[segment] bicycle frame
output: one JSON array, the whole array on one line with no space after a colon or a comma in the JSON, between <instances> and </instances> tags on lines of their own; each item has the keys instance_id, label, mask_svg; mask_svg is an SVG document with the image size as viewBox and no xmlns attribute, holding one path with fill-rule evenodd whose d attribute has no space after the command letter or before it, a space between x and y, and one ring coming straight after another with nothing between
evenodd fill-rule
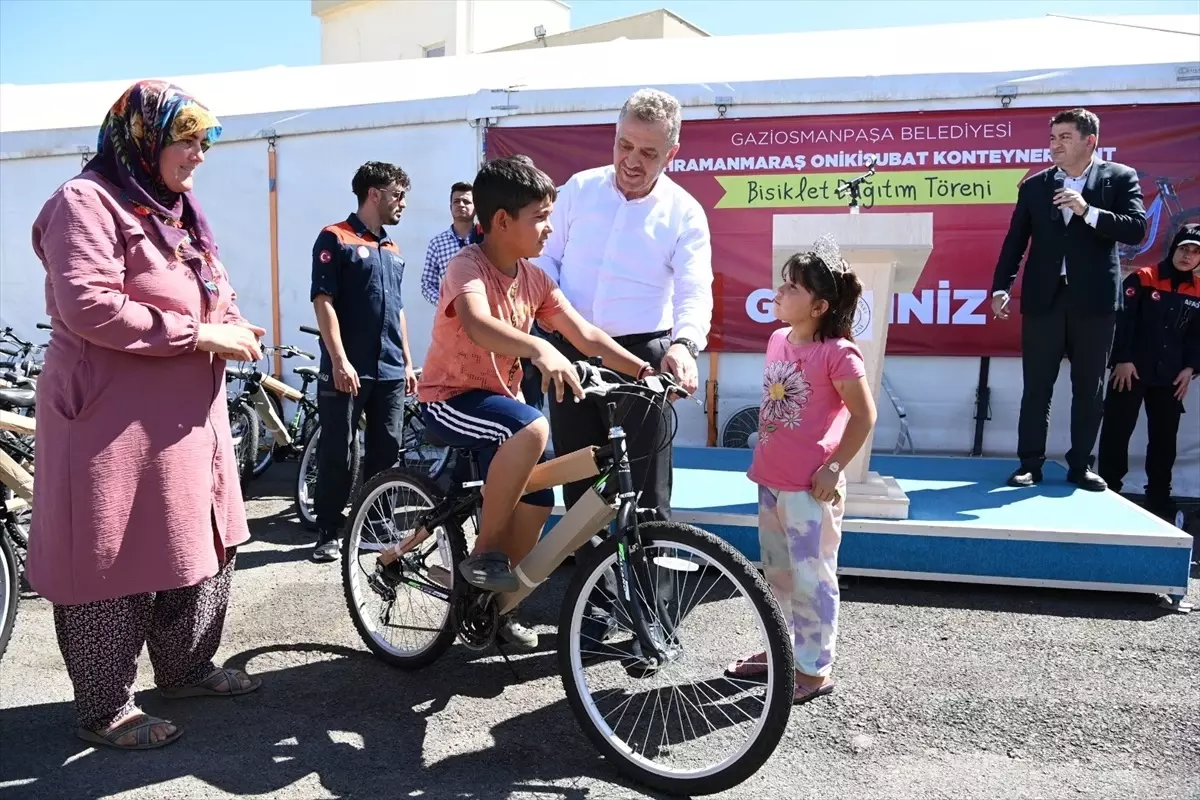
<instances>
[{"instance_id":1,"label":"bicycle frame","mask_svg":"<svg viewBox=\"0 0 1200 800\"><path fill-rule=\"evenodd\" d=\"M662 664L667 658L650 631L639 603L634 603L630 577L636 570L641 584L649 587L648 568L638 529L636 500L640 494L634 490L625 433L621 426L611 425L617 405L611 401L604 405L609 423L609 445L584 448L537 465L526 486L526 493L600 476L581 497L513 570L522 586L515 592L497 594L497 604L501 615L513 610L589 539L616 521L618 602L624 607L646 658ZM381 553L380 560L385 565L411 551L438 527L480 509L482 480L478 478L476 462L472 459L470 479L461 485L468 492L452 493L429 513L413 536ZM408 581L413 588L450 600L445 588ZM655 592L660 618L668 617ZM468 591L484 593L471 586Z\"/></svg>"},{"instance_id":2,"label":"bicycle frame","mask_svg":"<svg viewBox=\"0 0 1200 800\"><path fill-rule=\"evenodd\" d=\"M609 424L609 446L579 450L541 464L531 477L527 492L557 486L590 477L601 476L566 513L513 570L522 585L517 591L498 595L499 613L504 614L514 609L539 586L572 554L599 531L616 524L613 534L617 540L616 576L619 601L628 615L633 630L641 644L644 657L661 663L666 660L662 649L649 630L640 604L634 601L631 577L637 571L640 585L650 586L648 567L638 527L636 503L639 493L634 490L625 433L622 427ZM661 619L668 615L656 593L652 593ZM616 403L608 402L606 406L609 421L615 416ZM615 475L617 484L614 491L611 479Z\"/></svg>"},{"instance_id":3,"label":"bicycle frame","mask_svg":"<svg viewBox=\"0 0 1200 800\"><path fill-rule=\"evenodd\" d=\"M20 510L27 503L31 503L33 496L33 475L16 462L8 453L0 448L0 482L9 487L16 496L14 500L8 501L7 510L13 512ZM8 430L24 435L33 435L36 428L36 420L4 410L0 410L0 429Z\"/></svg>"}]
</instances>

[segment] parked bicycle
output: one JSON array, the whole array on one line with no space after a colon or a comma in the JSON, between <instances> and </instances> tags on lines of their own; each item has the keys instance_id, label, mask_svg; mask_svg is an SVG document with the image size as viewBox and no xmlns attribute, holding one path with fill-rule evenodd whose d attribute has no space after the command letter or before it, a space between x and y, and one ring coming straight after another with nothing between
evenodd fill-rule
<instances>
[{"instance_id":1,"label":"parked bicycle","mask_svg":"<svg viewBox=\"0 0 1200 800\"><path fill-rule=\"evenodd\" d=\"M0 658L4 653L11 636L21 597L21 585L25 571L29 526L32 513L33 475L33 447L36 419L23 413L32 411L36 398L35 390L28 388L0 387L0 485L3 489L3 502L0 506Z\"/></svg>"},{"instance_id":2,"label":"parked bicycle","mask_svg":"<svg viewBox=\"0 0 1200 800\"><path fill-rule=\"evenodd\" d=\"M613 398L624 397L624 409L640 401L663 413L671 394L687 396L667 375L631 382L593 363L576 363L586 398L601 398L610 431L608 444L562 455L535 468L526 492L586 479L593 484L514 569L523 586L512 594L495 594L472 587L457 572L469 551L465 531L468 521L479 521L482 483L474 451L454 449L455 458L466 462L468 474L445 493L424 475L400 467L378 475L360 492L347 528L343 551L343 588L349 612L364 643L379 659L401 668L417 669L435 662L456 639L471 650L484 650L496 643L501 617L516 608L571 554L599 532L604 537L596 548L579 556L558 623L558 666L570 707L589 739L620 772L655 789L678 794L710 794L736 786L756 772L779 744L790 715L794 689L793 646L784 619L764 579L744 556L713 534L680 522L639 523L626 440ZM607 593L603 579L615 571L617 593L608 597L614 623L600 641L583 634L594 595ZM767 675L751 680L726 676L725 667L745 652L767 652ZM689 658L697 660L694 675L673 682ZM423 610L427 618L401 621L393 616Z\"/></svg>"},{"instance_id":3,"label":"parked bicycle","mask_svg":"<svg viewBox=\"0 0 1200 800\"><path fill-rule=\"evenodd\" d=\"M421 418L421 404L411 395L405 401L400 460L404 466L422 472L436 482L442 475L450 457L449 448L433 445L426 441L424 435L425 426ZM311 530L316 530L315 489L319 477L317 456L319 444L320 428L315 400L308 397L307 386L319 376L316 368L297 368L311 371L311 378L305 378L305 419L314 422L311 432L306 435L300 459L295 496L299 515L304 525ZM350 502L361 488L361 458L365 445L366 417L360 418L358 434L354 439L350 457L351 480ZM310 326L300 326L301 332L320 337L320 330ZM415 369L416 376L420 380L421 370Z\"/></svg>"}]
</instances>

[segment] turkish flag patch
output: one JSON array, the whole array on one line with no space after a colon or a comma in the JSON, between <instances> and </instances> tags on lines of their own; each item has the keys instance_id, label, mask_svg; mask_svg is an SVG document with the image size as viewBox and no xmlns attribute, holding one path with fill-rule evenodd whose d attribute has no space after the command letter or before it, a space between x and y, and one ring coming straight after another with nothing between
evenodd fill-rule
<instances>
[{"instance_id":1,"label":"turkish flag patch","mask_svg":"<svg viewBox=\"0 0 1200 800\"><path fill-rule=\"evenodd\" d=\"M332 253L327 250L322 250L319 254L319 259L321 263L329 263L332 259Z\"/></svg>"},{"instance_id":2,"label":"turkish flag patch","mask_svg":"<svg viewBox=\"0 0 1200 800\"><path fill-rule=\"evenodd\" d=\"M1155 301L1157 301L1161 299L1161 294L1157 291L1153 291L1151 295L1151 298Z\"/></svg>"},{"instance_id":3,"label":"turkish flag patch","mask_svg":"<svg viewBox=\"0 0 1200 800\"><path fill-rule=\"evenodd\" d=\"M1135 295L1137 291L1133 288L1131 287L1126 289L1126 295L1131 297Z\"/></svg>"}]
</instances>

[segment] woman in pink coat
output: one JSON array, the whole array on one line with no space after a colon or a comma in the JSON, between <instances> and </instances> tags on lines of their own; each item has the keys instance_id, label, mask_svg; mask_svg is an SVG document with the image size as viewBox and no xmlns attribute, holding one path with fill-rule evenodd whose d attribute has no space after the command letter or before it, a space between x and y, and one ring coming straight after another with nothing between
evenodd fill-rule
<instances>
[{"instance_id":1,"label":"woman in pink coat","mask_svg":"<svg viewBox=\"0 0 1200 800\"><path fill-rule=\"evenodd\" d=\"M27 575L34 589L53 604L57 639L74 688L79 736L90 742L126 749L158 748L179 738L182 729L138 710L131 695L143 643L148 646L157 686L165 696L234 695L255 690L261 682L238 671L217 668L212 661L221 638L237 547L249 538L229 427L224 380L225 359L258 360L262 330L243 320L204 215L191 192L193 174L222 130L215 116L172 84L147 81L134 84L109 111L99 135L98 155L48 199L33 227L33 246L46 271L46 305L54 329L38 385L37 466Z\"/></svg>"}]
</instances>

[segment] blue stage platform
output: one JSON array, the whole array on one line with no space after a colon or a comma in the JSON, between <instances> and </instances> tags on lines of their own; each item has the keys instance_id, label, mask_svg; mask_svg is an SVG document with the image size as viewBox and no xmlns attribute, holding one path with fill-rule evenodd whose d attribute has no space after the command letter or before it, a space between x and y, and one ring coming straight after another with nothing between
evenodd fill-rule
<instances>
[{"instance_id":1,"label":"blue stage platform","mask_svg":"<svg viewBox=\"0 0 1200 800\"><path fill-rule=\"evenodd\" d=\"M848 518L844 521L839 573L848 575L1162 594L1177 602L1187 593L1192 537L1113 492L1095 493L1080 490L1065 481L1065 467L1048 462L1043 484L1029 489L1006 487L1005 480L1016 464L1006 459L879 455L872 455L871 470L894 477L911 500L908 520ZM746 449L676 448L672 505L676 520L692 523L726 539L757 564L757 487L744 476L752 454ZM560 504L550 524L562 511L560 490L555 490Z\"/></svg>"}]
</instances>

